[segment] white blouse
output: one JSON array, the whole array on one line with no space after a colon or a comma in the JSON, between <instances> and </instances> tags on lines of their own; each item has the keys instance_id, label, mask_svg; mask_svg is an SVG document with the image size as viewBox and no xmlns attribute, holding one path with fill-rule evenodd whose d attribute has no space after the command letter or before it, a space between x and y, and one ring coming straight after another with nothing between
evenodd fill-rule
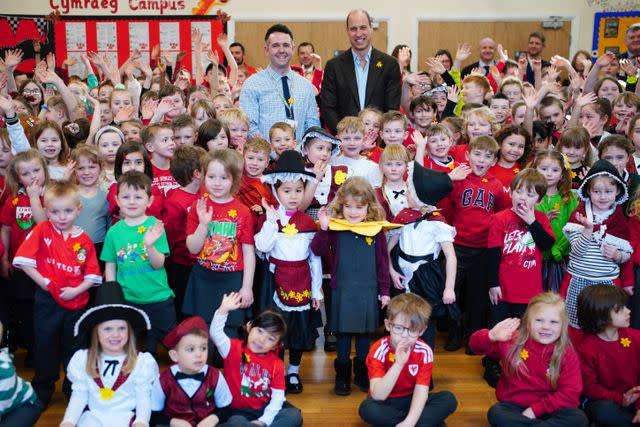
<instances>
[{"instance_id":1,"label":"white blouse","mask_svg":"<svg viewBox=\"0 0 640 427\"><path fill-rule=\"evenodd\" d=\"M136 365L124 383L117 388L110 399L106 400L101 398L100 389L95 380L86 373L86 365L88 350L84 349L76 352L69 363L67 370L67 375L72 384L72 394L64 416L63 423L68 422L78 426L129 427L131 420L135 415L134 422L148 425L151 413L151 392L153 383L158 376L159 372L158 366L151 354L144 352L138 354ZM110 388L115 383L124 362L124 355L117 357L101 355L100 360L99 372L104 386ZM117 359L118 363L113 369L104 361ZM88 410L83 413L84 407L88 405Z\"/></svg>"},{"instance_id":2,"label":"white blouse","mask_svg":"<svg viewBox=\"0 0 640 427\"><path fill-rule=\"evenodd\" d=\"M432 221L424 220L417 223L412 223L404 225L401 229L399 241L400 248L405 254L413 256L421 256L432 255L436 260L441 252L441 242L453 242L456 232L455 228L441 221ZM409 262L400 257L398 261L402 273L405 277L403 283L408 289L408 284L411 280L414 272L425 262L424 260L413 263Z\"/></svg>"},{"instance_id":3,"label":"white blouse","mask_svg":"<svg viewBox=\"0 0 640 427\"><path fill-rule=\"evenodd\" d=\"M265 221L260 231L254 237L256 249L278 260L287 261L295 261L308 260L311 272L311 288L312 298L322 300L322 269L321 258L313 254L309 248L315 233L311 232L299 232L289 237L283 232L279 232L277 220L279 219L283 227L287 225L290 217L286 215L285 210L281 208L277 210L277 218ZM274 302L283 310L290 311L294 309L280 303L278 298L274 296ZM304 306L295 308L296 312L309 309L309 304ZM273 273L276 267L270 263L270 271Z\"/></svg>"}]
</instances>

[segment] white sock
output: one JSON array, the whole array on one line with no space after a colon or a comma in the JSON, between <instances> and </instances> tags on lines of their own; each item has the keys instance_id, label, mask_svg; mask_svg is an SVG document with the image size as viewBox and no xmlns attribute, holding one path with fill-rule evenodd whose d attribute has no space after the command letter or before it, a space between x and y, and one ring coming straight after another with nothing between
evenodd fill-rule
<instances>
[{"instance_id":1,"label":"white sock","mask_svg":"<svg viewBox=\"0 0 640 427\"><path fill-rule=\"evenodd\" d=\"M287 374L298 374L299 372L300 366L290 365L289 366ZM298 382L297 378L293 377L290 378L290 383L293 384L298 384Z\"/></svg>"}]
</instances>

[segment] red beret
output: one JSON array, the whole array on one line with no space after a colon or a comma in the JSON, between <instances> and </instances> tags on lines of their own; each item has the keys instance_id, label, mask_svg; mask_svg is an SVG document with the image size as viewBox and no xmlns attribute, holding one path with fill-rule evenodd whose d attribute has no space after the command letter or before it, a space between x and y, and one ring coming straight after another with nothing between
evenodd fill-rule
<instances>
[{"instance_id":1,"label":"red beret","mask_svg":"<svg viewBox=\"0 0 640 427\"><path fill-rule=\"evenodd\" d=\"M175 348L183 336L184 336L193 329L197 329L201 330L208 335L208 329L206 323L203 318L195 316L197 317L189 317L183 321L176 327L164 338L163 343L169 350Z\"/></svg>"}]
</instances>

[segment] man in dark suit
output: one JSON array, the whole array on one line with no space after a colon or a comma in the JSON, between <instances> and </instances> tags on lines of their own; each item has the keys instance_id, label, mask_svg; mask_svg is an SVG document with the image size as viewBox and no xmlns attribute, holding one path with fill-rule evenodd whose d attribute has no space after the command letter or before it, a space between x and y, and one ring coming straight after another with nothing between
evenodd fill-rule
<instances>
[{"instance_id":1,"label":"man in dark suit","mask_svg":"<svg viewBox=\"0 0 640 427\"><path fill-rule=\"evenodd\" d=\"M625 33L625 43L627 51L620 54L619 58L622 59L636 59L636 63L640 55L640 23L634 23L628 27ZM633 65L637 65L637 63Z\"/></svg>"},{"instance_id":2,"label":"man in dark suit","mask_svg":"<svg viewBox=\"0 0 640 427\"><path fill-rule=\"evenodd\" d=\"M461 77L463 78L470 74L474 68L480 68L483 72L485 76L491 80L490 67L497 65L495 64L494 57L496 48L496 44L494 40L488 37L481 40L479 44L479 60L463 68L461 72Z\"/></svg>"},{"instance_id":3,"label":"man in dark suit","mask_svg":"<svg viewBox=\"0 0 640 427\"><path fill-rule=\"evenodd\" d=\"M345 116L355 116L363 109L367 107L375 107L383 112L399 109L401 94L401 77L399 65L395 58L371 47L372 26L369 14L363 10L353 10L347 17L347 31L351 44L351 48L327 62L322 83L321 100L321 118L326 127L335 135L338 122Z\"/></svg>"},{"instance_id":4,"label":"man in dark suit","mask_svg":"<svg viewBox=\"0 0 640 427\"><path fill-rule=\"evenodd\" d=\"M534 71L532 67L532 60L540 59L542 69L550 66L549 62L541 58L541 55L544 48L546 39L543 33L538 31L535 31L530 34L528 39L527 54L528 62L527 60L526 80L535 86L535 78Z\"/></svg>"}]
</instances>

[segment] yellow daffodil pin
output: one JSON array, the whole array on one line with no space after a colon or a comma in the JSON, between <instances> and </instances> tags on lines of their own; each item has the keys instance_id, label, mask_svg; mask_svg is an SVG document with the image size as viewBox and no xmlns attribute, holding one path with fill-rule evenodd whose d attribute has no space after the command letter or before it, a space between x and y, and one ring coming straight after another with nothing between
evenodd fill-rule
<instances>
[{"instance_id":1,"label":"yellow daffodil pin","mask_svg":"<svg viewBox=\"0 0 640 427\"><path fill-rule=\"evenodd\" d=\"M99 392L101 401L102 400L109 400L113 398L114 394L114 390L110 388L106 387L102 387L104 388L100 388Z\"/></svg>"},{"instance_id":2,"label":"yellow daffodil pin","mask_svg":"<svg viewBox=\"0 0 640 427\"><path fill-rule=\"evenodd\" d=\"M344 172L340 170L337 170L334 175L334 181L337 185L341 185L345 182L347 178L347 174Z\"/></svg>"},{"instance_id":3,"label":"yellow daffodil pin","mask_svg":"<svg viewBox=\"0 0 640 427\"><path fill-rule=\"evenodd\" d=\"M298 233L298 231L295 224L289 223L287 225L282 228L282 231L285 235L285 237L290 238L294 236L294 235Z\"/></svg>"}]
</instances>

